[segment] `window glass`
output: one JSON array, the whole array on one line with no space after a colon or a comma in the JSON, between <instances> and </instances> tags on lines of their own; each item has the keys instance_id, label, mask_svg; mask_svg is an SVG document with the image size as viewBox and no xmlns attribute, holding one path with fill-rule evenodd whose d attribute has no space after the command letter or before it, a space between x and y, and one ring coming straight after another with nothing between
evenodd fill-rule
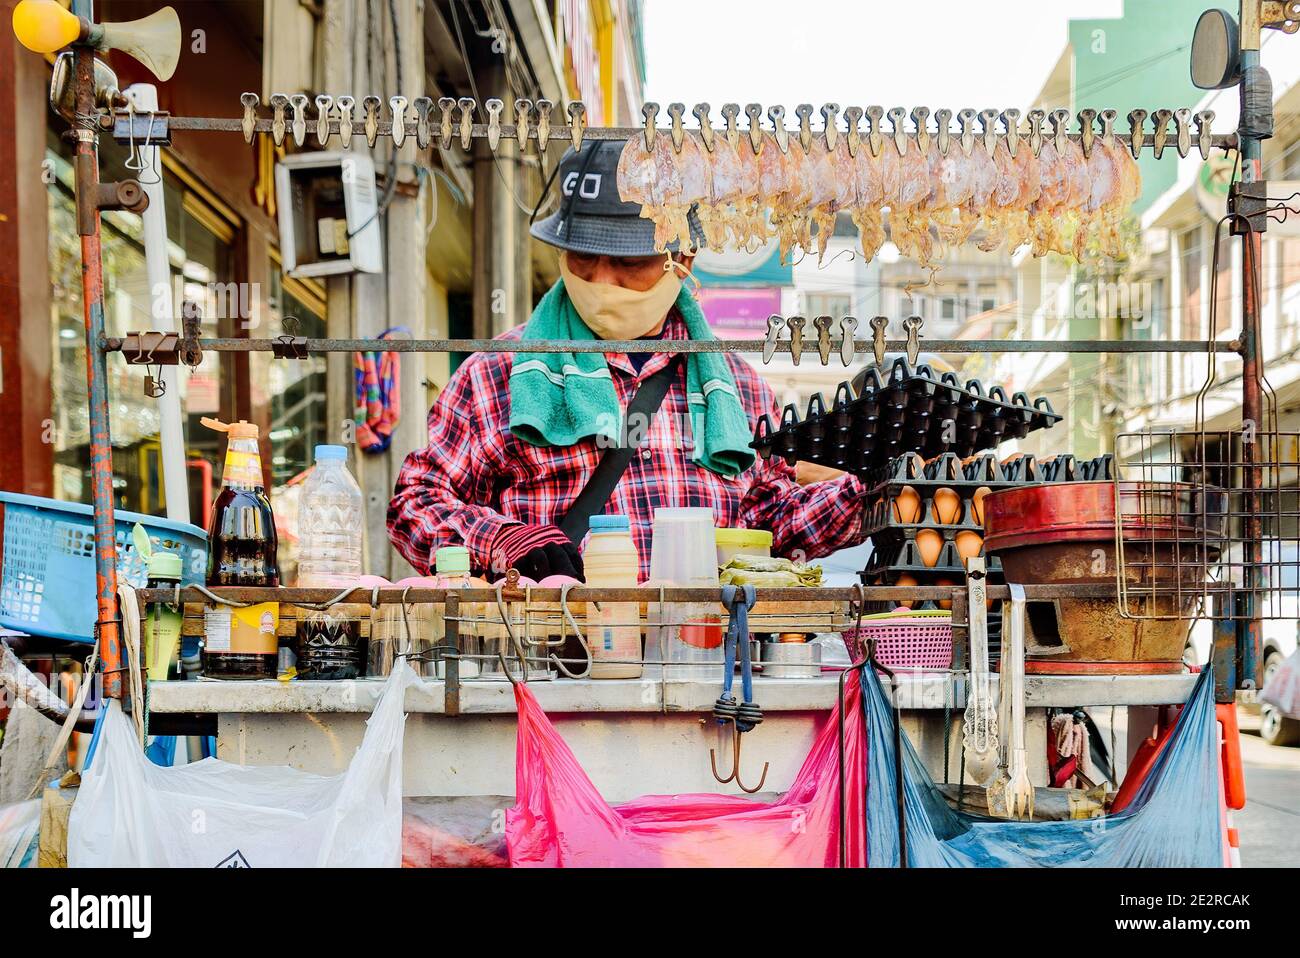
<instances>
[{"instance_id":1,"label":"window glass","mask_svg":"<svg viewBox=\"0 0 1300 958\"><path fill-rule=\"evenodd\" d=\"M77 231L70 148L51 132L47 140L49 237L48 247L53 319L52 417L54 422L54 493L57 498L88 503L91 499L90 466L80 241ZM107 365L116 506L159 515L165 510L161 476L158 401L143 394L147 370L110 354ZM202 336L217 336L217 298L231 281L232 247L203 224L218 219L211 211L200 220L198 201L171 172L164 170L163 179L173 291L199 304L203 317ZM158 328L146 271L142 219L136 214L109 210L102 217L105 330L107 336ZM198 418L219 412L219 357L208 353L195 371L178 366L177 387L181 396L190 470L191 518L200 523L206 490L200 479L211 471L219 477L218 437L199 425ZM101 168L109 179L121 173L125 150L106 138L101 141Z\"/></svg>"}]
</instances>

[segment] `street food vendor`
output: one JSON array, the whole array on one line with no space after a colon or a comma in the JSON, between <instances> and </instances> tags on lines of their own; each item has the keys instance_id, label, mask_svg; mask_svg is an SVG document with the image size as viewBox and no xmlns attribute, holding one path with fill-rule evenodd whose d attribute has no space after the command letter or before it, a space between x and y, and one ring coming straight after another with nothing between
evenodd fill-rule
<instances>
[{"instance_id":1,"label":"street food vendor","mask_svg":"<svg viewBox=\"0 0 1300 958\"><path fill-rule=\"evenodd\" d=\"M862 541L864 488L849 474L800 486L791 467L777 457L757 462L749 445L754 421L764 413L780 418L773 391L750 364L731 352L593 352L542 353L478 352L461 364L429 411L427 447L411 452L401 469L388 513L388 530L395 547L420 571L428 572L439 546L465 545L475 568L497 576L512 567L535 580L555 574L583 577L579 545L592 513L626 514L640 558L642 581L648 576L654 510L663 507L709 507L718 527L746 527L772 531L774 555L813 558ZM565 156L559 168L561 203L556 213L532 226L532 236L559 248L560 279L539 302L527 323L498 337L519 340L714 340L690 287L692 257L676 250L656 252L653 222L640 216L640 205L621 201L615 179L621 144L596 142ZM693 209L689 217L692 234L703 237Z\"/></svg>"}]
</instances>

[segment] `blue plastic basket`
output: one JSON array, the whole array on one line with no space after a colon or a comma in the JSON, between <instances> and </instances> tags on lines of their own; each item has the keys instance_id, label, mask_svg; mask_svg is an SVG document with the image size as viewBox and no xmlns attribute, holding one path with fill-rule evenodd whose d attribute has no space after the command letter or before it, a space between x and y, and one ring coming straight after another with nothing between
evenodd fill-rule
<instances>
[{"instance_id":1,"label":"blue plastic basket","mask_svg":"<svg viewBox=\"0 0 1300 958\"><path fill-rule=\"evenodd\" d=\"M0 626L28 634L91 643L97 614L94 551L93 509L87 505L0 491L0 505L3 509L2 560L0 567ZM182 584L202 583L206 573L207 535L197 526L124 511L114 511L118 577L139 589L146 584L146 567L134 547L131 530L138 521L146 528L154 551L174 553L182 557Z\"/></svg>"}]
</instances>

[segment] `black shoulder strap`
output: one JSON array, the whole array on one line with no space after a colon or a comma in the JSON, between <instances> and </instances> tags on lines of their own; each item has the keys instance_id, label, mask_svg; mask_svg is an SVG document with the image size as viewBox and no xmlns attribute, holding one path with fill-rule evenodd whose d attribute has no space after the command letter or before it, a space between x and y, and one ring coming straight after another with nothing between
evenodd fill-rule
<instances>
[{"instance_id":1,"label":"black shoulder strap","mask_svg":"<svg viewBox=\"0 0 1300 958\"><path fill-rule=\"evenodd\" d=\"M591 476L558 525L574 544L580 542L587 532L590 517L601 511L632 460L637 449L620 446L606 449ZM627 407L625 423L650 422L656 414L681 366L683 355L678 353L667 365L643 381Z\"/></svg>"}]
</instances>

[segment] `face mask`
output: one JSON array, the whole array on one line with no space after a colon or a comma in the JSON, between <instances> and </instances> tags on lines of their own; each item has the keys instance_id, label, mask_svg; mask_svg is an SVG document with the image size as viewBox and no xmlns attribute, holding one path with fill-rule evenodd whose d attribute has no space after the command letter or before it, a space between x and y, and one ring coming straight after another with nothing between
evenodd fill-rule
<instances>
[{"instance_id":1,"label":"face mask","mask_svg":"<svg viewBox=\"0 0 1300 958\"><path fill-rule=\"evenodd\" d=\"M605 283L592 283L578 277L569 270L566 256L561 255L559 260L560 270L567 294L582 320L601 340L633 340L643 337L661 323L676 300L681 288L681 279L672 268L649 290L637 291Z\"/></svg>"}]
</instances>

